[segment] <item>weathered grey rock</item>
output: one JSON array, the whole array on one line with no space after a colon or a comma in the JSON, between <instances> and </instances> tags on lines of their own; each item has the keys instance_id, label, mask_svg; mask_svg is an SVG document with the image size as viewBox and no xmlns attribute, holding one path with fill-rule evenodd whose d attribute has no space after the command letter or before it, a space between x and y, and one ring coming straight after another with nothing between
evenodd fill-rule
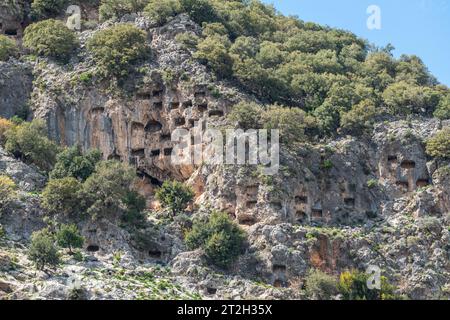
<instances>
[{"instance_id":1,"label":"weathered grey rock","mask_svg":"<svg viewBox=\"0 0 450 320\"><path fill-rule=\"evenodd\" d=\"M30 95L32 90L32 81L33 79L31 69L28 64L11 59L9 62L0 62L0 117L6 118L10 118L15 115L20 114L24 114L28 107Z\"/></svg>"}]
</instances>

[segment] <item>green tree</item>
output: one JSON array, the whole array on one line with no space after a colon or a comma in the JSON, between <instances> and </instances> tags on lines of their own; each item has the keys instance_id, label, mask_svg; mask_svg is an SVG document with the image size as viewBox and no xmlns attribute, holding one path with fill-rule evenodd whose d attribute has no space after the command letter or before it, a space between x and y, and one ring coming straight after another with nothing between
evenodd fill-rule
<instances>
[{"instance_id":1,"label":"green tree","mask_svg":"<svg viewBox=\"0 0 450 320\"><path fill-rule=\"evenodd\" d=\"M209 36L200 41L197 46L197 51L194 55L194 57L205 63L208 66L220 77L227 77L231 75L231 69L232 63L230 55L228 53L229 48L231 44L227 36L213 35L214 36Z\"/></svg>"},{"instance_id":2,"label":"green tree","mask_svg":"<svg viewBox=\"0 0 450 320\"><path fill-rule=\"evenodd\" d=\"M101 4L99 8L99 16L101 21L105 21L105 20L113 18L118 19L125 15L125 14L129 14L139 12L143 10L148 1L149 0L101 0Z\"/></svg>"},{"instance_id":3,"label":"green tree","mask_svg":"<svg viewBox=\"0 0 450 320\"><path fill-rule=\"evenodd\" d=\"M80 248L83 246L84 240L79 231L76 225L72 224L68 225L63 223L60 227L57 233L56 232L56 237L58 245L64 248L68 248L70 254L74 254L73 253L72 249L76 248Z\"/></svg>"},{"instance_id":4,"label":"green tree","mask_svg":"<svg viewBox=\"0 0 450 320\"><path fill-rule=\"evenodd\" d=\"M3 35L0 35L0 61L6 61L11 57L15 57L18 53L18 48L14 40L11 39Z\"/></svg>"},{"instance_id":5,"label":"green tree","mask_svg":"<svg viewBox=\"0 0 450 320\"><path fill-rule=\"evenodd\" d=\"M304 142L305 138L304 132L305 128L305 112L298 108L289 108L278 106L270 106L262 116L262 121L264 124L264 128L268 130L277 129L280 131L280 139L283 144L290 146L292 146L298 143Z\"/></svg>"},{"instance_id":6,"label":"green tree","mask_svg":"<svg viewBox=\"0 0 450 320\"><path fill-rule=\"evenodd\" d=\"M144 10L144 13L151 19L155 21L158 25L162 25L166 23L169 19L173 17L181 11L181 6L179 0L150 0Z\"/></svg>"},{"instance_id":7,"label":"green tree","mask_svg":"<svg viewBox=\"0 0 450 320\"><path fill-rule=\"evenodd\" d=\"M46 266L48 267L55 268L60 262L60 256L52 235L47 229L43 229L39 231L33 232L31 239L31 243L28 252L28 257L35 265L38 270L44 270Z\"/></svg>"},{"instance_id":8,"label":"green tree","mask_svg":"<svg viewBox=\"0 0 450 320\"><path fill-rule=\"evenodd\" d=\"M329 300L338 293L337 286L337 280L332 276L328 274L317 269L313 270L311 269L308 273L305 284L307 293L310 299L319 300Z\"/></svg>"},{"instance_id":9,"label":"green tree","mask_svg":"<svg viewBox=\"0 0 450 320\"><path fill-rule=\"evenodd\" d=\"M56 160L56 155L58 152L58 146L47 137L47 129L44 121L42 120L36 119L31 122L25 122L8 130L6 134L7 142L6 140L5 148L7 151L12 153L16 156L29 163L33 163L41 169L47 171L49 171L53 166Z\"/></svg>"},{"instance_id":10,"label":"green tree","mask_svg":"<svg viewBox=\"0 0 450 320\"><path fill-rule=\"evenodd\" d=\"M437 108L436 109L433 115L438 118L442 120L450 119L450 93L448 93L448 94L442 97L441 98Z\"/></svg>"},{"instance_id":11,"label":"green tree","mask_svg":"<svg viewBox=\"0 0 450 320\"><path fill-rule=\"evenodd\" d=\"M259 47L259 51L256 55L256 60L265 68L273 68L277 66L283 62L285 53L280 50L281 45L268 41L263 41Z\"/></svg>"},{"instance_id":12,"label":"green tree","mask_svg":"<svg viewBox=\"0 0 450 320\"><path fill-rule=\"evenodd\" d=\"M237 258L242 253L245 243L246 237L244 232L240 229L238 225L233 222L226 213L214 212L205 220L201 220L195 221L190 231L186 234L185 241L187 246L192 250L199 248L203 248L207 259L217 266L223 268L229 267Z\"/></svg>"},{"instance_id":13,"label":"green tree","mask_svg":"<svg viewBox=\"0 0 450 320\"><path fill-rule=\"evenodd\" d=\"M134 70L133 67L137 62L145 58L149 54L149 49L146 44L146 33L130 24L118 24L118 25L105 29L96 32L92 38L88 40L87 46L94 58L101 74L105 76L113 76L120 78L126 76L130 72Z\"/></svg>"},{"instance_id":14,"label":"green tree","mask_svg":"<svg viewBox=\"0 0 450 320\"><path fill-rule=\"evenodd\" d=\"M165 181L161 187L156 191L156 197L161 203L163 207L168 208L171 212L173 216L182 211L186 208L190 201L192 201L194 194L191 188L177 181Z\"/></svg>"},{"instance_id":15,"label":"green tree","mask_svg":"<svg viewBox=\"0 0 450 320\"><path fill-rule=\"evenodd\" d=\"M64 61L66 61L79 45L79 44L76 34L71 30L62 22L58 20L49 19L43 21L37 22L30 25L24 30L23 45L33 53L40 56L45 56L55 58Z\"/></svg>"},{"instance_id":16,"label":"green tree","mask_svg":"<svg viewBox=\"0 0 450 320\"><path fill-rule=\"evenodd\" d=\"M350 111L341 114L340 121L341 121L340 125L345 131L350 133L357 134L364 132L372 127L372 124L377 113L376 107L375 107L373 102L369 100L364 100L359 103L353 107Z\"/></svg>"},{"instance_id":17,"label":"green tree","mask_svg":"<svg viewBox=\"0 0 450 320\"><path fill-rule=\"evenodd\" d=\"M65 149L57 155L56 162L54 168L50 173L50 178L55 179L60 179L66 177L73 177L82 181L86 180L90 175L94 172L96 163L101 160L101 154L99 150L90 150L85 154L83 155L80 145L76 145Z\"/></svg>"},{"instance_id":18,"label":"green tree","mask_svg":"<svg viewBox=\"0 0 450 320\"><path fill-rule=\"evenodd\" d=\"M450 159L450 128L445 128L437 133L429 139L427 140L426 145L426 152L431 156L436 158L445 159Z\"/></svg>"},{"instance_id":19,"label":"green tree","mask_svg":"<svg viewBox=\"0 0 450 320\"><path fill-rule=\"evenodd\" d=\"M116 161L110 160L97 163L94 173L84 182L82 190L82 197L86 205L88 214L94 218L101 217L117 217L122 215L127 208L124 202L131 188L132 184L135 179L136 175L135 169L126 164Z\"/></svg>"},{"instance_id":20,"label":"green tree","mask_svg":"<svg viewBox=\"0 0 450 320\"><path fill-rule=\"evenodd\" d=\"M0 175L0 217L2 212L5 209L15 197L16 195L16 188L17 188L15 183L12 179L7 176L3 175Z\"/></svg>"},{"instance_id":21,"label":"green tree","mask_svg":"<svg viewBox=\"0 0 450 320\"><path fill-rule=\"evenodd\" d=\"M72 177L65 177L60 179L51 179L42 192L42 205L50 212L54 214L61 214L68 215L81 213L82 209L82 201L80 193L82 186L78 180Z\"/></svg>"}]
</instances>

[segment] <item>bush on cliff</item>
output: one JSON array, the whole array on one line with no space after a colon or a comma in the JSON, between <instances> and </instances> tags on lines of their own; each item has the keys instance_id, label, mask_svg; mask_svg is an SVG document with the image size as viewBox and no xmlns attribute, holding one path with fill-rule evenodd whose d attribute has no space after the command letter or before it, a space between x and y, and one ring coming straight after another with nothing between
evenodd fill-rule
<instances>
[{"instance_id":1,"label":"bush on cliff","mask_svg":"<svg viewBox=\"0 0 450 320\"><path fill-rule=\"evenodd\" d=\"M270 106L262 116L263 127L269 131L274 129L279 130L280 142L286 145L291 146L304 141L305 137L304 135L306 123L305 125L306 112L298 108L288 108L274 105L276 106Z\"/></svg>"},{"instance_id":2,"label":"bush on cliff","mask_svg":"<svg viewBox=\"0 0 450 320\"><path fill-rule=\"evenodd\" d=\"M280 141L285 145L292 146L305 140L305 128L309 126L309 121L311 117L307 115L304 111L298 108L290 108L277 105L273 105L265 107L252 102L242 102L234 106L228 117L229 120L238 127L244 130L255 129L267 129L269 135L271 130L279 130Z\"/></svg>"},{"instance_id":3,"label":"bush on cliff","mask_svg":"<svg viewBox=\"0 0 450 320\"><path fill-rule=\"evenodd\" d=\"M0 145L2 146L5 144L6 140L6 135L7 131L11 129L14 125L12 121L2 118L0 118Z\"/></svg>"},{"instance_id":4,"label":"bush on cliff","mask_svg":"<svg viewBox=\"0 0 450 320\"><path fill-rule=\"evenodd\" d=\"M145 15L154 21L159 25L165 24L170 18L174 16L181 11L181 6L178 0L150 0L144 10Z\"/></svg>"},{"instance_id":5,"label":"bush on cliff","mask_svg":"<svg viewBox=\"0 0 450 320\"><path fill-rule=\"evenodd\" d=\"M450 119L450 94L448 94L444 97L442 97L434 113L434 116L442 120Z\"/></svg>"},{"instance_id":6,"label":"bush on cliff","mask_svg":"<svg viewBox=\"0 0 450 320\"><path fill-rule=\"evenodd\" d=\"M145 58L149 52L148 48L145 43L146 39L146 33L130 24L120 24L115 26L96 32L92 38L88 41L87 46L91 52L96 62L100 73L106 77L113 76L119 78L125 77L129 73L133 71L133 66L139 61Z\"/></svg>"},{"instance_id":7,"label":"bush on cliff","mask_svg":"<svg viewBox=\"0 0 450 320\"><path fill-rule=\"evenodd\" d=\"M6 61L11 57L16 56L18 52L18 48L15 41L3 35L0 35L0 61Z\"/></svg>"},{"instance_id":8,"label":"bush on cliff","mask_svg":"<svg viewBox=\"0 0 450 320\"><path fill-rule=\"evenodd\" d=\"M63 12L68 4L68 0L33 0L31 7L31 14L34 19L42 19L54 17Z\"/></svg>"},{"instance_id":9,"label":"bush on cliff","mask_svg":"<svg viewBox=\"0 0 450 320\"><path fill-rule=\"evenodd\" d=\"M65 149L57 155L56 163L53 170L50 173L50 178L55 179L60 179L66 177L72 177L77 179L81 181L85 181L95 170L95 166L101 159L101 154L99 150L90 150L85 154L83 154L79 145L74 145L76 146L69 147Z\"/></svg>"},{"instance_id":10,"label":"bush on cliff","mask_svg":"<svg viewBox=\"0 0 450 320\"><path fill-rule=\"evenodd\" d=\"M345 132L352 133L356 134L365 132L371 129L375 117L377 113L377 110L373 102L369 100L365 100L352 107L352 109L347 112L344 112L340 117L340 126Z\"/></svg>"},{"instance_id":11,"label":"bush on cliff","mask_svg":"<svg viewBox=\"0 0 450 320\"><path fill-rule=\"evenodd\" d=\"M342 272L339 279L339 283L338 287L340 292L345 300L387 300L398 299L402 298L394 294L394 289L396 288L389 283L387 278L381 275L380 282L380 289L369 289L367 284L369 277L369 275L363 272L356 270L352 270L343 272Z\"/></svg>"},{"instance_id":12,"label":"bush on cliff","mask_svg":"<svg viewBox=\"0 0 450 320\"><path fill-rule=\"evenodd\" d=\"M35 265L38 270L44 270L46 267L55 268L59 265L60 261L60 256L58 252L58 249L55 244L55 240L52 234L46 229L43 229L39 231L33 232L31 239L31 243L28 252L28 257Z\"/></svg>"},{"instance_id":13,"label":"bush on cliff","mask_svg":"<svg viewBox=\"0 0 450 320\"><path fill-rule=\"evenodd\" d=\"M25 122L8 130L6 134L6 140L5 149L19 158L28 163L32 163L44 171L49 171L54 165L59 148L56 144L47 137L47 128L45 122L42 120L36 119L31 122Z\"/></svg>"},{"instance_id":14,"label":"bush on cliff","mask_svg":"<svg viewBox=\"0 0 450 320\"><path fill-rule=\"evenodd\" d=\"M332 276L317 269L315 270L310 270L306 278L306 291L310 299L319 300L328 300L338 293L337 286L337 280Z\"/></svg>"},{"instance_id":15,"label":"bush on cliff","mask_svg":"<svg viewBox=\"0 0 450 320\"><path fill-rule=\"evenodd\" d=\"M10 203L12 199L13 200L16 194L16 185L14 181L9 177L4 175L0 175L0 217L3 209L4 210Z\"/></svg>"},{"instance_id":16,"label":"bush on cliff","mask_svg":"<svg viewBox=\"0 0 450 320\"><path fill-rule=\"evenodd\" d=\"M235 123L238 127L244 130L255 129L261 129L263 125L262 124L262 113L264 112L264 108L256 103L252 102L247 103L245 102L241 102L232 107L234 108L232 110L228 115L228 119L232 122Z\"/></svg>"},{"instance_id":17,"label":"bush on cliff","mask_svg":"<svg viewBox=\"0 0 450 320\"><path fill-rule=\"evenodd\" d=\"M105 217L111 217L109 218L120 217L127 209L126 201L130 191L136 175L135 169L124 163L111 160L97 163L94 173L84 182L81 193L84 204L87 208L86 212L94 218Z\"/></svg>"},{"instance_id":18,"label":"bush on cliff","mask_svg":"<svg viewBox=\"0 0 450 320\"><path fill-rule=\"evenodd\" d=\"M128 14L140 12L145 6L148 0L102 0L99 9L99 16L101 21L105 21L105 20L113 18L121 18L123 15Z\"/></svg>"},{"instance_id":19,"label":"bush on cliff","mask_svg":"<svg viewBox=\"0 0 450 320\"><path fill-rule=\"evenodd\" d=\"M445 159L450 159L450 128L445 128L437 133L426 142L426 152L431 156L436 158Z\"/></svg>"},{"instance_id":20,"label":"bush on cliff","mask_svg":"<svg viewBox=\"0 0 450 320\"><path fill-rule=\"evenodd\" d=\"M161 187L156 191L156 197L160 202L162 206L170 210L170 211L174 217L177 213L181 213L186 208L190 201L192 201L194 194L191 188L178 181L165 181Z\"/></svg>"},{"instance_id":21,"label":"bush on cliff","mask_svg":"<svg viewBox=\"0 0 450 320\"><path fill-rule=\"evenodd\" d=\"M59 179L51 179L42 192L42 206L47 209L50 213L68 215L81 213L82 209L82 200L80 196L80 192L82 187L81 183L76 179L72 177L67 177Z\"/></svg>"}]
</instances>

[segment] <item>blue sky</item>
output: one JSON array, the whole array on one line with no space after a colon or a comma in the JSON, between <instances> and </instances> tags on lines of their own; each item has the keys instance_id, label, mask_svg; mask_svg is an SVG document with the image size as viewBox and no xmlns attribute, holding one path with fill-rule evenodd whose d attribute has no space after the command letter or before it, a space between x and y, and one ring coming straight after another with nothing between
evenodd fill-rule
<instances>
[{"instance_id":1,"label":"blue sky","mask_svg":"<svg viewBox=\"0 0 450 320\"><path fill-rule=\"evenodd\" d=\"M384 46L389 43L393 44L396 49L393 54L397 57L403 54L415 54L421 57L433 75L437 77L440 82L450 86L450 0L262 0L267 3L271 3L285 15L296 15L304 21L311 21L351 31L357 35L366 39L379 46ZM381 10L381 30L368 30L366 22L369 16L366 11L370 5L377 5Z\"/></svg>"}]
</instances>

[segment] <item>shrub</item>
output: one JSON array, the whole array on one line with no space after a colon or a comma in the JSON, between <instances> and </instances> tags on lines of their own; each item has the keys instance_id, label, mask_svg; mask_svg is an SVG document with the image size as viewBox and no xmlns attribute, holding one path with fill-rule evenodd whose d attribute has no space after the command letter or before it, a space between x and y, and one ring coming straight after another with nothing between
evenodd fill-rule
<instances>
[{"instance_id":1,"label":"shrub","mask_svg":"<svg viewBox=\"0 0 450 320\"><path fill-rule=\"evenodd\" d=\"M82 83L86 85L88 85L92 83L93 74L90 72L85 72L80 74L78 80Z\"/></svg>"},{"instance_id":2,"label":"shrub","mask_svg":"<svg viewBox=\"0 0 450 320\"><path fill-rule=\"evenodd\" d=\"M195 49L198 43L198 37L193 33L189 32L185 32L177 35L176 34L175 40L182 45L183 48L188 49Z\"/></svg>"},{"instance_id":3,"label":"shrub","mask_svg":"<svg viewBox=\"0 0 450 320\"><path fill-rule=\"evenodd\" d=\"M0 242L6 237L6 233L2 225L0 223ZM0 270L2 270L2 268L4 265L3 263L3 266L0 259Z\"/></svg>"},{"instance_id":4,"label":"shrub","mask_svg":"<svg viewBox=\"0 0 450 320\"><path fill-rule=\"evenodd\" d=\"M88 299L88 294L86 289L82 287L73 287L69 289L68 296L67 295L68 300L79 301L83 301Z\"/></svg>"},{"instance_id":5,"label":"shrub","mask_svg":"<svg viewBox=\"0 0 450 320\"><path fill-rule=\"evenodd\" d=\"M128 195L131 185L135 178L135 169L126 164L116 161L111 160L98 162L94 172L85 182L82 189L83 199L86 203L87 211L94 219L100 216L113 217L122 213L127 209L124 200Z\"/></svg>"},{"instance_id":6,"label":"shrub","mask_svg":"<svg viewBox=\"0 0 450 320\"><path fill-rule=\"evenodd\" d=\"M250 102L249 103L245 102L241 102L234 106L231 112L229 113L228 118L230 121L237 123L237 126L245 130L252 129L258 129L262 128L262 113L264 112L264 108L256 103Z\"/></svg>"},{"instance_id":7,"label":"shrub","mask_svg":"<svg viewBox=\"0 0 450 320\"><path fill-rule=\"evenodd\" d=\"M31 239L31 243L28 252L28 256L31 261L35 263L36 268L43 271L46 266L54 268L58 265L60 261L60 257L57 248L54 243L54 239L50 232L46 228L41 230L33 233Z\"/></svg>"},{"instance_id":8,"label":"shrub","mask_svg":"<svg viewBox=\"0 0 450 320\"><path fill-rule=\"evenodd\" d=\"M382 96L385 104L389 109L390 113L398 115L402 115L416 113L423 113L436 106L439 100L436 92L426 87L423 87L403 81L401 81L391 85L384 91Z\"/></svg>"},{"instance_id":9,"label":"shrub","mask_svg":"<svg viewBox=\"0 0 450 320\"><path fill-rule=\"evenodd\" d=\"M13 124L14 125L18 125L22 124L25 120L23 117L16 115L15 115L9 119Z\"/></svg>"},{"instance_id":10,"label":"shrub","mask_svg":"<svg viewBox=\"0 0 450 320\"><path fill-rule=\"evenodd\" d=\"M450 128L445 128L437 133L426 142L426 151L430 156L443 159L450 159Z\"/></svg>"},{"instance_id":11,"label":"shrub","mask_svg":"<svg viewBox=\"0 0 450 320\"><path fill-rule=\"evenodd\" d=\"M341 123L349 133L365 130L371 126L371 115L385 105L391 114L404 115L414 113L427 115L434 111L441 98L446 92L429 73L422 61L416 56L404 56L399 59L393 57L391 44L383 48L373 48L363 40L348 32L301 21L297 18L280 15L272 6L264 4L259 1L229 1L179 0L182 12L187 12L203 29L202 35L195 41L184 36L186 48L198 46L194 56L214 71L220 77L226 77L237 82L265 103L298 107L315 116L318 127L314 126L307 134L335 135ZM167 0L160 5L167 10L161 10L161 22L174 13ZM372 101L370 105L359 105L364 100ZM181 35L178 40L184 42Z\"/></svg>"},{"instance_id":12,"label":"shrub","mask_svg":"<svg viewBox=\"0 0 450 320\"><path fill-rule=\"evenodd\" d=\"M142 213L146 206L146 201L144 197L134 191L128 191L123 201L123 202L127 209L122 217L122 221L126 223L133 225L138 225L144 222L144 217Z\"/></svg>"},{"instance_id":13,"label":"shrub","mask_svg":"<svg viewBox=\"0 0 450 320\"><path fill-rule=\"evenodd\" d=\"M161 187L156 192L156 197L161 203L163 207L168 208L171 212L173 216L186 208L188 204L193 198L194 194L192 189L182 183L175 181L165 181Z\"/></svg>"},{"instance_id":14,"label":"shrub","mask_svg":"<svg viewBox=\"0 0 450 320\"><path fill-rule=\"evenodd\" d=\"M84 238L81 235L76 225L73 224L69 225L64 224L60 228L56 234L56 237L58 245L64 248L68 248L70 254L73 254L72 248L81 248L84 242Z\"/></svg>"},{"instance_id":15,"label":"shrub","mask_svg":"<svg viewBox=\"0 0 450 320\"><path fill-rule=\"evenodd\" d=\"M31 7L31 13L34 19L43 19L51 17L54 17L63 11L63 10L67 4L68 0L33 0Z\"/></svg>"},{"instance_id":16,"label":"shrub","mask_svg":"<svg viewBox=\"0 0 450 320\"><path fill-rule=\"evenodd\" d=\"M75 33L71 30L62 22L57 20L49 19L32 24L25 29L23 41L25 47L29 49L33 53L37 55L51 57L64 61L68 60L70 55L79 45L78 40Z\"/></svg>"},{"instance_id":17,"label":"shrub","mask_svg":"<svg viewBox=\"0 0 450 320\"><path fill-rule=\"evenodd\" d=\"M442 97L433 115L438 118L442 120L450 119L450 94L448 94L444 97Z\"/></svg>"},{"instance_id":18,"label":"shrub","mask_svg":"<svg viewBox=\"0 0 450 320\"><path fill-rule=\"evenodd\" d=\"M4 145L4 144L6 141L6 132L14 126L13 122L12 122L9 120L2 118L0 118L0 145Z\"/></svg>"},{"instance_id":19,"label":"shrub","mask_svg":"<svg viewBox=\"0 0 450 320\"><path fill-rule=\"evenodd\" d=\"M329 159L325 159L321 164L321 168L325 170L331 170L333 167L334 166L332 161Z\"/></svg>"},{"instance_id":20,"label":"shrub","mask_svg":"<svg viewBox=\"0 0 450 320\"><path fill-rule=\"evenodd\" d=\"M204 22L212 22L218 20L217 14L212 4L207 0L180 0L181 7L182 11L188 13L191 19L195 22L200 25Z\"/></svg>"},{"instance_id":21,"label":"shrub","mask_svg":"<svg viewBox=\"0 0 450 320\"><path fill-rule=\"evenodd\" d=\"M101 159L101 154L99 150L92 150L88 151L84 156L82 153L80 145L76 145L71 147L67 148L57 155L56 162L54 168L50 173L50 178L55 179L60 179L66 177L73 177L79 180L84 181L94 172L96 163L98 163Z\"/></svg>"},{"instance_id":22,"label":"shrub","mask_svg":"<svg viewBox=\"0 0 450 320\"><path fill-rule=\"evenodd\" d=\"M180 4L178 0L150 0L146 7L145 6L144 12L149 18L155 21L158 25L162 25L166 23L169 19L179 13L181 9Z\"/></svg>"},{"instance_id":23,"label":"shrub","mask_svg":"<svg viewBox=\"0 0 450 320\"><path fill-rule=\"evenodd\" d=\"M374 179L371 179L367 181L367 185L369 189L372 189L378 186L379 183L378 180Z\"/></svg>"},{"instance_id":24,"label":"shrub","mask_svg":"<svg viewBox=\"0 0 450 320\"><path fill-rule=\"evenodd\" d=\"M52 168L56 160L56 155L58 151L58 146L47 137L47 129L43 120L36 119L31 122L25 122L8 130L6 135L7 139L5 146L5 149L25 161L34 164L43 170L48 171Z\"/></svg>"},{"instance_id":25,"label":"shrub","mask_svg":"<svg viewBox=\"0 0 450 320\"><path fill-rule=\"evenodd\" d=\"M297 108L289 108L278 106L272 106L262 115L262 121L264 124L264 128L268 130L277 129L280 131L280 141L286 145L291 146L304 141L305 117L306 116L305 112Z\"/></svg>"},{"instance_id":26,"label":"shrub","mask_svg":"<svg viewBox=\"0 0 450 320\"><path fill-rule=\"evenodd\" d=\"M10 178L9 177L4 175L0 175L0 212L1 214L2 209L6 208L10 202L15 196L16 189L16 185L14 181Z\"/></svg>"},{"instance_id":27,"label":"shrub","mask_svg":"<svg viewBox=\"0 0 450 320\"><path fill-rule=\"evenodd\" d=\"M148 0L101 0L101 4L99 8L99 16L101 21L104 21L108 19L115 18L117 19L120 18L126 14L135 13L141 11L145 6Z\"/></svg>"},{"instance_id":28,"label":"shrub","mask_svg":"<svg viewBox=\"0 0 450 320\"><path fill-rule=\"evenodd\" d=\"M319 270L310 270L306 278L306 291L308 295L311 299L318 300L330 300L333 296L337 294L337 280L332 276Z\"/></svg>"},{"instance_id":29,"label":"shrub","mask_svg":"<svg viewBox=\"0 0 450 320\"><path fill-rule=\"evenodd\" d=\"M396 299L401 298L394 294L394 287L388 281L386 277L382 276L380 280L381 284L380 290L378 289L369 289L367 285L367 281L369 277L366 273L354 270L341 273L338 287L340 292L345 300L383 300Z\"/></svg>"},{"instance_id":30,"label":"shrub","mask_svg":"<svg viewBox=\"0 0 450 320\"><path fill-rule=\"evenodd\" d=\"M145 43L146 37L146 33L130 24L120 24L113 27L96 32L93 37L89 40L87 45L89 50L91 51L99 69L100 73L106 76L114 76L120 78L126 76L132 69L133 64L144 58L148 53L148 49Z\"/></svg>"},{"instance_id":31,"label":"shrub","mask_svg":"<svg viewBox=\"0 0 450 320\"><path fill-rule=\"evenodd\" d=\"M197 46L197 50L193 56L198 59L209 67L220 77L229 77L232 73L232 61L230 55L228 54L228 50L231 44L227 36L216 35L212 35L205 38L199 42Z\"/></svg>"},{"instance_id":32,"label":"shrub","mask_svg":"<svg viewBox=\"0 0 450 320\"><path fill-rule=\"evenodd\" d=\"M18 52L18 48L15 41L3 35L0 35L0 61L6 61L11 57L16 56Z\"/></svg>"},{"instance_id":33,"label":"shrub","mask_svg":"<svg viewBox=\"0 0 450 320\"><path fill-rule=\"evenodd\" d=\"M67 215L79 213L81 210L81 201L80 197L81 183L73 177L66 177L59 179L51 179L45 188L42 193L42 204L50 213Z\"/></svg>"},{"instance_id":34,"label":"shrub","mask_svg":"<svg viewBox=\"0 0 450 320\"><path fill-rule=\"evenodd\" d=\"M226 213L213 212L209 217L207 221L196 221L193 225L192 229L186 234L185 241L188 247L192 250L196 249L200 247L204 249L207 259L217 266L223 268L229 267L237 258L242 253L245 242L245 234L229 217Z\"/></svg>"},{"instance_id":35,"label":"shrub","mask_svg":"<svg viewBox=\"0 0 450 320\"><path fill-rule=\"evenodd\" d=\"M372 127L372 123L377 112L374 104L369 100L365 100L354 106L351 110L342 114L340 120L341 127L346 131L357 134L363 132Z\"/></svg>"}]
</instances>

